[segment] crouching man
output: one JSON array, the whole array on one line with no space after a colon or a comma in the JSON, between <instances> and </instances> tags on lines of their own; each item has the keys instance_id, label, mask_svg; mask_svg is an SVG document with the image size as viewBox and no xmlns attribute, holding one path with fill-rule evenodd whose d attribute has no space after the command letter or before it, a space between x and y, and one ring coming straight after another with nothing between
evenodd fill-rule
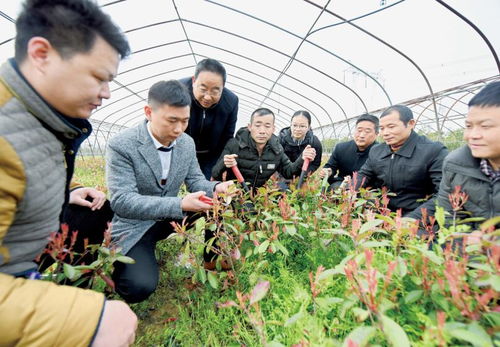
<instances>
[{"instance_id":1,"label":"crouching man","mask_svg":"<svg viewBox=\"0 0 500 347\"><path fill-rule=\"evenodd\" d=\"M146 120L138 125L119 134L109 141L107 153L107 180L110 193L111 206L115 213L112 232L113 239L122 247L122 252L135 260L135 264L116 263L113 275L117 293L129 303L141 302L149 297L156 289L159 277L155 249L157 241L167 238L174 231L171 225L172 221L181 222L187 213L203 212L211 209L211 205L199 199L207 194L210 198L214 192L225 193L232 182L211 182L205 179L197 160L194 140L184 132L189 123L191 98L186 88L179 81L162 81L153 85L149 90L148 103L144 108ZM185 184L190 193L183 197L178 197L181 184Z\"/></svg>"}]
</instances>

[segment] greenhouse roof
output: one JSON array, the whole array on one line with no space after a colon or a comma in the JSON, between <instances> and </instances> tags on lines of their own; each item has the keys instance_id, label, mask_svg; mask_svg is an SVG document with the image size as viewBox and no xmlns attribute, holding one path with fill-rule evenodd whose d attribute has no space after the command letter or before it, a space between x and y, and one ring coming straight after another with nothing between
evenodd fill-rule
<instances>
[{"instance_id":1,"label":"greenhouse roof","mask_svg":"<svg viewBox=\"0 0 500 347\"><path fill-rule=\"evenodd\" d=\"M321 0L234 1L162 0L99 0L99 4L126 33L132 48L132 55L121 63L118 75L111 85L112 96L91 117L97 130L105 128L108 135L143 120L143 106L149 87L157 81L192 76L197 62L206 57L215 58L224 64L228 73L226 86L239 96L240 102L237 127L246 125L253 110L259 107L268 107L276 112L277 130L288 125L294 110L305 109L313 115L312 127L320 139L350 135L349 119L366 112L378 112L391 104L404 103L411 106L421 119L421 126L428 125L428 130L443 130L461 127L464 108L471 95L488 81L499 78L500 31L498 24L500 0L399 0ZM14 21L20 9L20 1L8 0L0 4L0 54L3 61L13 55L15 30Z\"/></svg>"}]
</instances>

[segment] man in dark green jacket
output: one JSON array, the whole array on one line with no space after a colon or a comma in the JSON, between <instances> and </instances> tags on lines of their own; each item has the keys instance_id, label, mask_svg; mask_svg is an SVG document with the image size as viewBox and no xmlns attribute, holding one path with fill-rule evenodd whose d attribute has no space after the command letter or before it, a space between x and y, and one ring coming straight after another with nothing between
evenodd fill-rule
<instances>
[{"instance_id":1,"label":"man in dark green jacket","mask_svg":"<svg viewBox=\"0 0 500 347\"><path fill-rule=\"evenodd\" d=\"M275 127L275 117L272 111L266 108L259 108L253 112L249 125L240 129L237 133L235 138L231 139L227 144L224 149L221 156L212 170L212 177L217 180L222 178L222 174L227 171L228 173L227 179L235 178L232 171L227 169L237 165L246 181L254 188L263 186L266 182L275 172L279 172L284 178L291 178L295 175L299 175L304 159L314 160L316 154L315 150L311 146L307 146L300 157L296 161L292 163L284 152L283 148L279 142L278 137L273 134Z\"/></svg>"},{"instance_id":2,"label":"man in dark green jacket","mask_svg":"<svg viewBox=\"0 0 500 347\"><path fill-rule=\"evenodd\" d=\"M438 204L451 213L459 207L451 204L449 197L458 185L468 196L467 201L463 204L462 209L470 213L475 217L483 217L487 219L500 215L500 86L500 80L489 84L470 100L464 135L466 145L450 153L446 158L443 165L443 175L438 196Z\"/></svg>"}]
</instances>

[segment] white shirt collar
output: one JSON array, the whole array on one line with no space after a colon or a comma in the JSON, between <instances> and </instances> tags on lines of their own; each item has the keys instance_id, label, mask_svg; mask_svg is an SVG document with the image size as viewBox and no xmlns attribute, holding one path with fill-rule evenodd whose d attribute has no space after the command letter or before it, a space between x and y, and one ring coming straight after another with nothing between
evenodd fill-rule
<instances>
[{"instance_id":1,"label":"white shirt collar","mask_svg":"<svg viewBox=\"0 0 500 347\"><path fill-rule=\"evenodd\" d=\"M148 122L147 125L147 129L150 136L153 141L154 144L156 149L164 147L166 147L160 143L153 135L150 128L150 122ZM168 148L172 148L176 144L176 140L174 140Z\"/></svg>"}]
</instances>

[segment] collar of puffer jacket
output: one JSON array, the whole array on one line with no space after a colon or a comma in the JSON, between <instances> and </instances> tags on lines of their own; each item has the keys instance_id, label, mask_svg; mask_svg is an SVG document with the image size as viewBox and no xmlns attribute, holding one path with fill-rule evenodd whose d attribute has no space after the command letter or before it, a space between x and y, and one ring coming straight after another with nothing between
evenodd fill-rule
<instances>
[{"instance_id":1,"label":"collar of puffer jacket","mask_svg":"<svg viewBox=\"0 0 500 347\"><path fill-rule=\"evenodd\" d=\"M237 132L234 138L238 141L240 148L250 147L256 149L256 144L252 137L248 128L246 127L241 127ZM264 149L269 148L277 155L281 154L282 149L277 136L273 134L267 143Z\"/></svg>"}]
</instances>

